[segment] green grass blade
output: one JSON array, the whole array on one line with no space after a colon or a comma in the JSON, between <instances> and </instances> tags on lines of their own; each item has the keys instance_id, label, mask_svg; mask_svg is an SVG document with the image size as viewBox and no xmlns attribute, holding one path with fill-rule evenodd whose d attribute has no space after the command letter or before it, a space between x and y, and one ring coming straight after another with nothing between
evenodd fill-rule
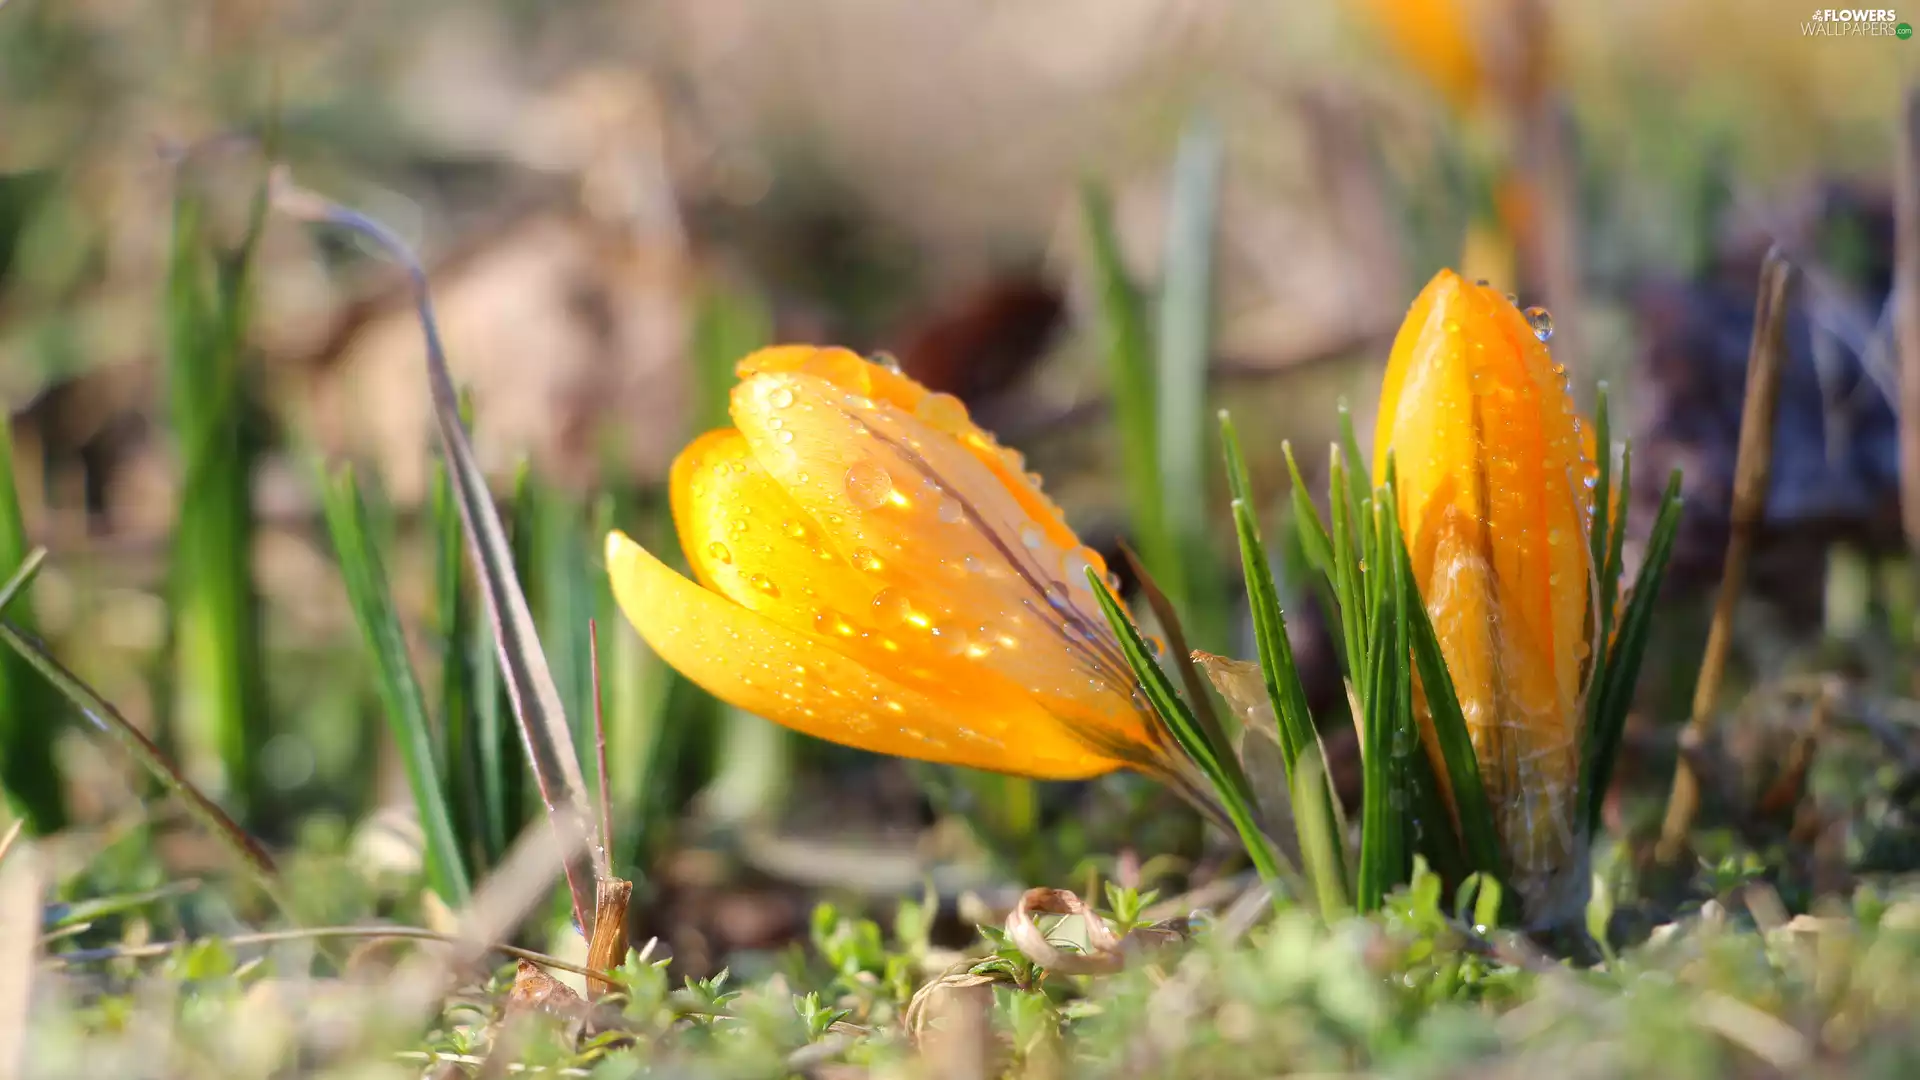
<instances>
[{"instance_id":1,"label":"green grass blade","mask_svg":"<svg viewBox=\"0 0 1920 1080\"><path fill-rule=\"evenodd\" d=\"M1390 612L1375 609L1368 646L1359 653L1367 667L1359 689L1361 713L1360 733L1363 781L1360 867L1355 903L1363 913L1376 910L1402 875L1398 868L1400 812L1393 804L1394 793L1401 792L1391 745L1394 722L1390 674L1395 662Z\"/></svg>"},{"instance_id":2,"label":"green grass blade","mask_svg":"<svg viewBox=\"0 0 1920 1080\"><path fill-rule=\"evenodd\" d=\"M1595 578L1595 594L1592 601L1597 607L1597 641L1592 644L1589 684L1603 682L1607 653L1604 643L1610 640L1614 621L1613 598L1618 574L1608 574L1608 562L1613 531L1611 422L1608 389L1605 383L1599 385L1595 417L1596 477L1592 492L1589 552ZM1620 511L1624 516L1625 504L1623 500Z\"/></svg>"},{"instance_id":3,"label":"green grass blade","mask_svg":"<svg viewBox=\"0 0 1920 1080\"><path fill-rule=\"evenodd\" d=\"M1334 793L1323 761L1319 755L1302 755L1291 777L1291 801L1304 872L1314 890L1320 913L1327 919L1335 918L1351 909L1341 835L1334 813Z\"/></svg>"},{"instance_id":4,"label":"green grass blade","mask_svg":"<svg viewBox=\"0 0 1920 1080\"><path fill-rule=\"evenodd\" d=\"M1336 616L1348 664L1348 674L1358 689L1367 686L1368 622L1363 594L1364 582L1357 553L1358 546L1353 537L1355 504L1347 496L1347 468L1341 451L1336 445L1330 455L1331 516L1332 520L1330 561L1333 569L1332 582L1338 608Z\"/></svg>"},{"instance_id":5,"label":"green grass blade","mask_svg":"<svg viewBox=\"0 0 1920 1080\"><path fill-rule=\"evenodd\" d=\"M1160 472L1158 422L1153 361L1145 302L1123 264L1109 195L1104 188L1090 183L1082 189L1082 216L1098 288L1102 345L1107 358L1124 481L1136 544L1145 562L1177 604L1185 602L1187 591L1178 548L1167 523L1164 482Z\"/></svg>"},{"instance_id":6,"label":"green grass blade","mask_svg":"<svg viewBox=\"0 0 1920 1080\"><path fill-rule=\"evenodd\" d=\"M1414 667L1419 679L1419 690L1427 704L1429 717L1455 807L1439 825L1450 830L1457 815L1460 845L1471 871L1503 876L1504 858L1463 712L1436 631L1419 590L1402 533L1395 536L1403 605Z\"/></svg>"},{"instance_id":7,"label":"green grass blade","mask_svg":"<svg viewBox=\"0 0 1920 1080\"><path fill-rule=\"evenodd\" d=\"M170 565L175 677L173 719L186 770L196 783L226 797L243 815L266 794L252 789L261 774L254 764L265 739L257 606L252 573L253 530L252 479L257 452L244 361L253 254L261 227L260 202L247 236L237 251L217 258L209 252L201 227L201 207L184 178L176 201L166 286L168 421L174 436L182 477Z\"/></svg>"},{"instance_id":8,"label":"green grass blade","mask_svg":"<svg viewBox=\"0 0 1920 1080\"><path fill-rule=\"evenodd\" d=\"M1227 637L1225 596L1211 546L1207 508L1208 474L1207 388L1214 310L1213 272L1223 151L1219 127L1203 114L1192 118L1181 138L1173 167L1157 330L1157 378L1152 392L1156 409L1157 461L1168 527L1180 553L1185 591L1169 592L1204 647L1221 648Z\"/></svg>"},{"instance_id":9,"label":"green grass blade","mask_svg":"<svg viewBox=\"0 0 1920 1080\"><path fill-rule=\"evenodd\" d=\"M444 787L425 697L412 669L405 639L376 543L369 534L367 505L350 468L344 466L322 478L322 506L351 606L375 663L379 690L390 731L398 748L422 828L428 884L453 910L459 910L471 896L471 885Z\"/></svg>"},{"instance_id":10,"label":"green grass blade","mask_svg":"<svg viewBox=\"0 0 1920 1080\"><path fill-rule=\"evenodd\" d=\"M189 813L236 857L270 898L285 912L293 912L279 886L277 869L270 855L228 813L189 780L150 739L93 688L57 661L39 642L9 621L0 620L0 639L23 658L99 730L113 738L171 794L179 798ZM22 579L17 575L8 591L16 590Z\"/></svg>"},{"instance_id":11,"label":"green grass blade","mask_svg":"<svg viewBox=\"0 0 1920 1080\"><path fill-rule=\"evenodd\" d=\"M1283 452L1291 479L1290 498L1296 530L1302 550L1310 564L1330 581L1335 573L1332 551L1332 541L1325 523L1313 502L1298 466L1290 443L1283 443Z\"/></svg>"},{"instance_id":12,"label":"green grass blade","mask_svg":"<svg viewBox=\"0 0 1920 1080\"><path fill-rule=\"evenodd\" d=\"M1647 549L1610 654L1607 685L1590 690L1601 695L1583 748L1586 773L1582 790L1587 794L1589 828L1597 830L1639 671L1651 633L1652 613L1672 551L1682 509L1681 474L1677 469L1670 476L1649 539Z\"/></svg>"},{"instance_id":13,"label":"green grass blade","mask_svg":"<svg viewBox=\"0 0 1920 1080\"><path fill-rule=\"evenodd\" d=\"M1224 412L1220 415L1220 427L1242 564L1261 668L1279 729L1290 781L1296 758L1317 744L1314 724L1294 658L1272 568L1251 505L1252 494L1250 478L1234 425Z\"/></svg>"},{"instance_id":14,"label":"green grass blade","mask_svg":"<svg viewBox=\"0 0 1920 1080\"><path fill-rule=\"evenodd\" d=\"M455 825L463 861L475 875L492 866L499 852L491 846L491 817L501 809L491 803L485 779L478 709L482 696L498 693L492 679L480 679L470 634L476 615L465 585L464 542L457 509L444 463L436 461L430 489L429 522L434 574L434 631L440 649L439 718L433 743L442 786L456 812Z\"/></svg>"},{"instance_id":15,"label":"green grass blade","mask_svg":"<svg viewBox=\"0 0 1920 1080\"><path fill-rule=\"evenodd\" d=\"M721 715L720 723L709 730L719 767L699 795L704 813L717 822L736 823L775 816L788 794L797 744L791 730L724 703L716 705ZM729 425L729 403L738 360L771 343L772 320L760 298L746 291L711 285L702 296L696 312L691 358L696 374L696 411L706 428Z\"/></svg>"},{"instance_id":16,"label":"green grass blade","mask_svg":"<svg viewBox=\"0 0 1920 1080\"><path fill-rule=\"evenodd\" d=\"M7 803L34 835L45 835L60 829L66 822L64 791L53 753L62 703L24 658L10 652L0 659L0 791L5 793ZM25 566L31 554L15 481L10 418L0 409L0 566ZM30 606L19 602L9 614L14 623L30 634L35 629Z\"/></svg>"},{"instance_id":17,"label":"green grass blade","mask_svg":"<svg viewBox=\"0 0 1920 1080\"><path fill-rule=\"evenodd\" d=\"M1305 896L1299 876L1279 855L1260 828L1250 786L1230 746L1214 744L1177 693L1169 677L1153 659L1151 651L1096 569L1088 568L1087 579L1117 639L1138 684L1171 735L1214 788L1222 806L1260 876L1274 889L1275 903L1279 903L1283 893Z\"/></svg>"}]
</instances>

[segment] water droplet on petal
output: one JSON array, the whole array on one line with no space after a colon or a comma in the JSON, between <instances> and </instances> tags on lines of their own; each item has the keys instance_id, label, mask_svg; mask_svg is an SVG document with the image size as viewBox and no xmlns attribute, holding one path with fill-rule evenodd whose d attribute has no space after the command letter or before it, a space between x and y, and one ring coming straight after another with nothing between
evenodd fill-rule
<instances>
[{"instance_id":1,"label":"water droplet on petal","mask_svg":"<svg viewBox=\"0 0 1920 1080\"><path fill-rule=\"evenodd\" d=\"M876 617L882 625L894 625L904 622L914 614L911 603L903 591L895 587L886 587L874 595L873 606Z\"/></svg>"},{"instance_id":2,"label":"water droplet on petal","mask_svg":"<svg viewBox=\"0 0 1920 1080\"><path fill-rule=\"evenodd\" d=\"M945 655L956 656L967 650L968 644L963 629L956 625L938 625L931 628L930 632L933 637L936 648Z\"/></svg>"},{"instance_id":3,"label":"water droplet on petal","mask_svg":"<svg viewBox=\"0 0 1920 1080\"><path fill-rule=\"evenodd\" d=\"M1063 560L1065 579L1068 586L1075 589L1090 589L1087 571L1097 565L1098 555L1089 548L1083 546L1068 553Z\"/></svg>"},{"instance_id":4,"label":"water droplet on petal","mask_svg":"<svg viewBox=\"0 0 1920 1080\"><path fill-rule=\"evenodd\" d=\"M964 516L960 503L952 497L946 497L941 500L937 509L937 515L940 521L947 524L954 524L960 522Z\"/></svg>"},{"instance_id":5,"label":"water droplet on petal","mask_svg":"<svg viewBox=\"0 0 1920 1080\"><path fill-rule=\"evenodd\" d=\"M783 409L792 405L795 397L791 389L785 386L778 386L769 392L768 401L775 409Z\"/></svg>"},{"instance_id":6,"label":"water droplet on petal","mask_svg":"<svg viewBox=\"0 0 1920 1080\"><path fill-rule=\"evenodd\" d=\"M1065 610L1071 606L1067 592L1058 582L1048 584L1046 591L1046 597L1049 603L1057 610Z\"/></svg>"},{"instance_id":7,"label":"water droplet on petal","mask_svg":"<svg viewBox=\"0 0 1920 1080\"><path fill-rule=\"evenodd\" d=\"M959 398L947 393L930 393L920 400L915 409L916 415L934 428L950 433L957 433L965 430L969 424L969 416L966 408Z\"/></svg>"},{"instance_id":8,"label":"water droplet on petal","mask_svg":"<svg viewBox=\"0 0 1920 1080\"><path fill-rule=\"evenodd\" d=\"M1538 306L1526 308L1524 315L1536 338L1543 343L1551 339L1554 333L1554 327L1551 314L1546 308Z\"/></svg>"},{"instance_id":9,"label":"water droplet on petal","mask_svg":"<svg viewBox=\"0 0 1920 1080\"><path fill-rule=\"evenodd\" d=\"M735 517L728 522L727 531L729 536L737 539L746 533L748 528L746 521L742 518Z\"/></svg>"},{"instance_id":10,"label":"water droplet on petal","mask_svg":"<svg viewBox=\"0 0 1920 1080\"><path fill-rule=\"evenodd\" d=\"M732 555L728 547L720 541L714 541L709 544L707 550L710 557L714 560L724 565L732 564Z\"/></svg>"},{"instance_id":11,"label":"water droplet on petal","mask_svg":"<svg viewBox=\"0 0 1920 1080\"><path fill-rule=\"evenodd\" d=\"M985 564L981 559L974 555L967 555L963 561L964 568L970 573L983 573L985 570Z\"/></svg>"},{"instance_id":12,"label":"water droplet on petal","mask_svg":"<svg viewBox=\"0 0 1920 1080\"><path fill-rule=\"evenodd\" d=\"M846 477L846 489L849 500L862 509L875 509L886 503L893 492L892 479L884 467L871 461L860 461L849 467Z\"/></svg>"},{"instance_id":13,"label":"water droplet on petal","mask_svg":"<svg viewBox=\"0 0 1920 1080\"><path fill-rule=\"evenodd\" d=\"M782 523L783 532L790 538L799 541L804 541L808 535L807 529L803 523L793 520L787 520Z\"/></svg>"},{"instance_id":14,"label":"water droplet on petal","mask_svg":"<svg viewBox=\"0 0 1920 1080\"><path fill-rule=\"evenodd\" d=\"M884 563L878 554L871 549L862 547L854 550L850 557L850 562L855 568L865 572L877 572L883 569Z\"/></svg>"},{"instance_id":15,"label":"water droplet on petal","mask_svg":"<svg viewBox=\"0 0 1920 1080\"><path fill-rule=\"evenodd\" d=\"M903 374L903 369L898 359L890 352L882 350L868 355L868 361L895 374Z\"/></svg>"},{"instance_id":16,"label":"water droplet on petal","mask_svg":"<svg viewBox=\"0 0 1920 1080\"><path fill-rule=\"evenodd\" d=\"M1031 523L1021 525L1020 538L1023 545L1030 549L1038 549L1044 541L1044 537L1039 527Z\"/></svg>"},{"instance_id":17,"label":"water droplet on petal","mask_svg":"<svg viewBox=\"0 0 1920 1080\"><path fill-rule=\"evenodd\" d=\"M776 584L766 575L762 573L755 573L748 579L754 588L771 597L777 597L781 594Z\"/></svg>"},{"instance_id":18,"label":"water droplet on petal","mask_svg":"<svg viewBox=\"0 0 1920 1080\"><path fill-rule=\"evenodd\" d=\"M777 441L784 445L791 444L795 439L794 433L790 430L778 430L775 436Z\"/></svg>"}]
</instances>

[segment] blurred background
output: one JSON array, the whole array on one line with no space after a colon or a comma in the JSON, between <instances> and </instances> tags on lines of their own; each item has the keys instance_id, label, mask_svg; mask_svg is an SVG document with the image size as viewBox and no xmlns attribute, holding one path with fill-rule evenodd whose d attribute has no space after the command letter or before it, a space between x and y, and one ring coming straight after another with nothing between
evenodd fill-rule
<instances>
[{"instance_id":1,"label":"blurred background","mask_svg":"<svg viewBox=\"0 0 1920 1080\"><path fill-rule=\"evenodd\" d=\"M1127 474L1102 273L1121 267L1156 321L1184 204L1215 214L1197 348L1159 350L1158 378L1206 390L1191 416L1160 415L1159 438L1205 444L1207 479L1165 511L1184 536L1194 645L1250 656L1224 500L1211 446L1213 407L1233 409L1274 516L1287 494L1281 442L1290 439L1315 488L1344 398L1364 435L1391 336L1418 287L1448 265L1547 308L1580 401L1611 383L1615 434L1634 437L1636 505L1650 508L1670 468L1684 467L1689 508L1625 782L1663 793L1720 564L1759 259L1776 244L1798 265L1770 508L1736 654L1737 672L1833 673L1885 692L1887 723L1911 723L1912 583L1901 550L1892 395L1893 190L1903 92L1920 72L1920 41L1807 35L1807 7L1773 0L1417 0L1318 5L1190 0L735 0L406 2L15 0L0 6L0 374L27 541L52 553L17 617L318 887L304 894L322 911L405 910L421 841L375 674L322 515L323 463L353 462L421 683L444 733L458 711L502 754L454 810L476 874L537 806L449 561L419 333L400 272L351 239L252 212L268 163L397 229L428 265L449 348L576 731L592 726L587 619L598 619L620 868L641 883L636 920L693 972L800 935L815 891L986 893L1098 874L1153 883L1225 858L1167 796L1129 778L1053 787L869 759L727 713L657 664L609 606L598 544L610 524L672 551L661 485L673 454L723 415L733 359L774 339L885 350L1023 452L1090 544L1151 548ZM3 774L14 812L66 835L70 889L137 889L216 866L221 856L122 757L15 664L8 669ZM1345 708L1305 597L1294 627L1328 710ZM1804 709L1781 722L1732 760L1776 764ZM230 298L195 307L193 282L245 282ZM1876 851L1879 833L1838 839L1848 860ZM210 898L194 919L236 918Z\"/></svg>"}]
</instances>

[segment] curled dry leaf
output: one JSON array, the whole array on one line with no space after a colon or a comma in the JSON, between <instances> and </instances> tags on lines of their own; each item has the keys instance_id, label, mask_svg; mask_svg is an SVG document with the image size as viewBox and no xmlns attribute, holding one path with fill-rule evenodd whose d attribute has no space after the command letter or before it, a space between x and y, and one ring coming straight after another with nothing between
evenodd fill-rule
<instances>
[{"instance_id":1,"label":"curled dry leaf","mask_svg":"<svg viewBox=\"0 0 1920 1080\"><path fill-rule=\"evenodd\" d=\"M1042 887L1029 889L1008 917L1005 928L1011 940L1034 963L1053 972L1075 975L1108 974L1120 971L1126 965L1120 939L1105 922L1072 891ZM1085 927L1087 947L1086 952L1069 952L1050 941L1034 920L1044 913L1080 918Z\"/></svg>"},{"instance_id":2,"label":"curled dry leaf","mask_svg":"<svg viewBox=\"0 0 1920 1080\"><path fill-rule=\"evenodd\" d=\"M515 979L506 1004L506 1013L509 1017L526 1013L540 1013L568 1020L583 1019L587 1012L587 1004L578 993L559 981L531 962L523 959L518 962Z\"/></svg>"},{"instance_id":3,"label":"curled dry leaf","mask_svg":"<svg viewBox=\"0 0 1920 1080\"><path fill-rule=\"evenodd\" d=\"M1289 859L1297 864L1300 858L1291 821L1291 807L1285 759L1279 739L1279 728L1260 665L1254 661L1246 661L1195 650L1191 659L1199 665L1239 721L1235 750L1253 788L1257 808L1269 837L1278 842Z\"/></svg>"}]
</instances>

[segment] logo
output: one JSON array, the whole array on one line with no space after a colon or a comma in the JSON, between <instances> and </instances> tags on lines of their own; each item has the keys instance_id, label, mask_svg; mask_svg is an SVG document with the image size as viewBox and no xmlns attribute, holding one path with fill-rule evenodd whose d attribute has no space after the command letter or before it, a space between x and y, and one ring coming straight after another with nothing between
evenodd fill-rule
<instances>
[{"instance_id":1,"label":"logo","mask_svg":"<svg viewBox=\"0 0 1920 1080\"><path fill-rule=\"evenodd\" d=\"M1801 24L1802 36L1890 36L1905 40L1911 37L1912 31L1910 24L1898 22L1896 12L1891 9L1814 9L1809 20Z\"/></svg>"}]
</instances>

